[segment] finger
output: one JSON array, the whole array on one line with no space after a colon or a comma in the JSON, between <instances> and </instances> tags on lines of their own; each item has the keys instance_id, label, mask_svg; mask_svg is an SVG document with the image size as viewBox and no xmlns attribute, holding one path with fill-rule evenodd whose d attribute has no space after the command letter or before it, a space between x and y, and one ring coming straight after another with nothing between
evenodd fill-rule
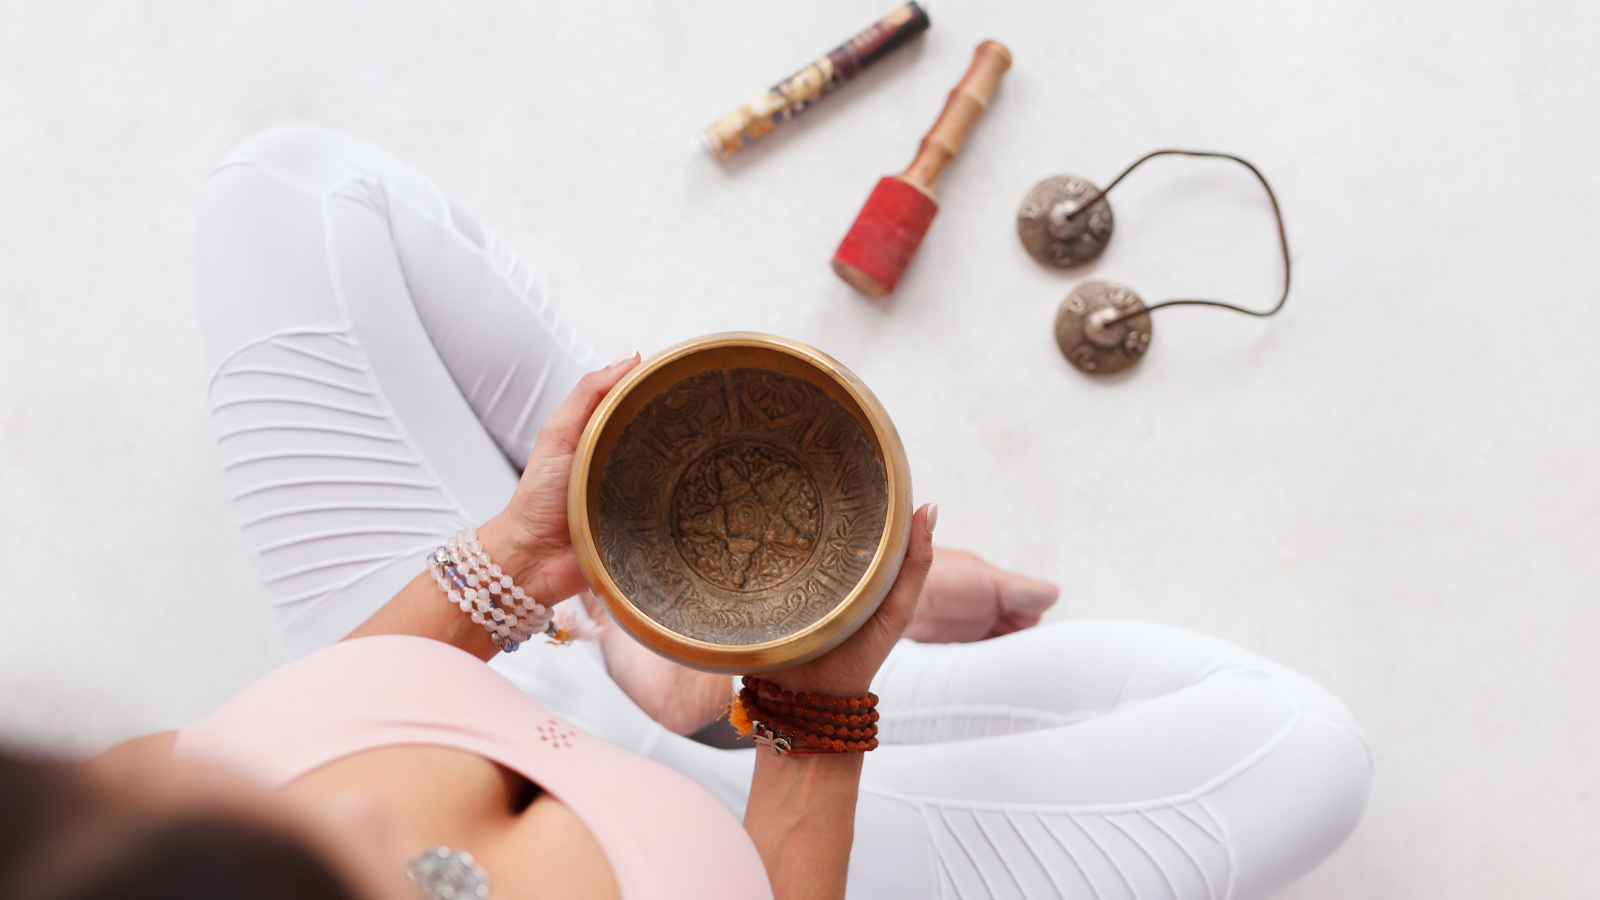
<instances>
[{"instance_id":1,"label":"finger","mask_svg":"<svg viewBox=\"0 0 1600 900\"><path fill-rule=\"evenodd\" d=\"M1013 575L1001 580L999 594L1001 608L1008 615L1024 618L1031 616L1036 620L1057 601L1060 592L1058 586L1051 582Z\"/></svg>"},{"instance_id":2,"label":"finger","mask_svg":"<svg viewBox=\"0 0 1600 900\"><path fill-rule=\"evenodd\" d=\"M1027 615L1003 614L997 620L990 633L987 637L995 637L1012 633L1036 626L1042 617L1038 615Z\"/></svg>"},{"instance_id":3,"label":"finger","mask_svg":"<svg viewBox=\"0 0 1600 900\"><path fill-rule=\"evenodd\" d=\"M929 504L917 510L913 517L907 549L897 578L874 618L898 639L912 619L928 573L933 561L932 531L937 519L937 506Z\"/></svg>"},{"instance_id":4,"label":"finger","mask_svg":"<svg viewBox=\"0 0 1600 900\"><path fill-rule=\"evenodd\" d=\"M540 429L530 460L544 454L569 454L574 451L585 426L604 397L640 361L639 354L635 352L618 359L604 368L587 373L560 406L546 418Z\"/></svg>"}]
</instances>

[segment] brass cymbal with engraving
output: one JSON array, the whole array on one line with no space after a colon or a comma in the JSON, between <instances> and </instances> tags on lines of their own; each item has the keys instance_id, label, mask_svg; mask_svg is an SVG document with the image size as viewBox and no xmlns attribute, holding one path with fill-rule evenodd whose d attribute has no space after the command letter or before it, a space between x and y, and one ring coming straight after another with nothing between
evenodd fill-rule
<instances>
[{"instance_id":1,"label":"brass cymbal with engraving","mask_svg":"<svg viewBox=\"0 0 1600 900\"><path fill-rule=\"evenodd\" d=\"M603 401L581 439L569 491L569 517L580 564L591 587L623 629L662 655L703 670L754 673L803 662L838 644L874 611L894 579L909 536L910 484L903 448L881 405L847 369L804 344L763 335L715 335L672 348L636 367Z\"/></svg>"},{"instance_id":2,"label":"brass cymbal with engraving","mask_svg":"<svg viewBox=\"0 0 1600 900\"><path fill-rule=\"evenodd\" d=\"M1105 281L1089 281L1078 286L1064 299L1058 311L1055 329L1056 341L1062 353L1075 367L1089 374L1106 375L1125 370L1143 358L1152 335L1151 318L1148 314L1134 316L1123 321L1115 321L1130 312L1146 309L1143 300L1127 286Z\"/></svg>"},{"instance_id":3,"label":"brass cymbal with engraving","mask_svg":"<svg viewBox=\"0 0 1600 900\"><path fill-rule=\"evenodd\" d=\"M1114 219L1109 202L1103 196L1086 212L1073 216L1082 206L1082 202L1099 191L1093 184L1077 176L1064 175L1050 177L1036 184L1024 198L1017 215L1018 235L1030 255L1043 264L1059 268L1069 268L1091 262L1103 252L1114 230Z\"/></svg>"}]
</instances>

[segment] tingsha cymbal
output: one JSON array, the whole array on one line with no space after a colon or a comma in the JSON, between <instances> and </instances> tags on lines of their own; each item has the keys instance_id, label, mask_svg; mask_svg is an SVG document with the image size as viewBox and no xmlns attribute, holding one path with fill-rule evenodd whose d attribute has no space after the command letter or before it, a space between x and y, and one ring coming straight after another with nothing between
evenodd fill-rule
<instances>
[{"instance_id":1,"label":"tingsha cymbal","mask_svg":"<svg viewBox=\"0 0 1600 900\"><path fill-rule=\"evenodd\" d=\"M1081 215L1073 215L1082 207L1083 201L1097 193L1098 189L1087 180L1073 176L1053 176L1040 182L1031 189L1019 208L1017 219L1018 234L1025 248L1038 262L1058 268L1069 268L1090 262L1101 254L1112 235L1114 223L1111 207L1103 196Z\"/></svg>"},{"instance_id":2,"label":"tingsha cymbal","mask_svg":"<svg viewBox=\"0 0 1600 900\"><path fill-rule=\"evenodd\" d=\"M1145 308L1143 301L1130 289L1123 285L1102 281L1090 281L1078 286L1061 302L1056 321L1056 339L1061 352L1075 367L1089 374L1108 375L1127 369L1144 357L1151 337L1151 318L1147 313L1116 322L1122 316Z\"/></svg>"}]
</instances>

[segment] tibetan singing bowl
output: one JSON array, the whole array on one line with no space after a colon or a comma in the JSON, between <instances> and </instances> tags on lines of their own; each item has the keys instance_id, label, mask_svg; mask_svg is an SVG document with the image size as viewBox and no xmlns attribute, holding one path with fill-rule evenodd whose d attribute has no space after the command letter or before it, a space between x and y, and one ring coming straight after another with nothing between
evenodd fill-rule
<instances>
[{"instance_id":1,"label":"tibetan singing bowl","mask_svg":"<svg viewBox=\"0 0 1600 900\"><path fill-rule=\"evenodd\" d=\"M835 360L801 343L760 333L725 333L686 341L643 362L610 391L592 416L577 447L569 488L569 521L578 560L589 585L617 623L652 650L688 666L714 673L758 673L806 662L842 642L877 609L899 571L910 533L911 488L904 448L883 407L860 380Z\"/></svg>"}]
</instances>

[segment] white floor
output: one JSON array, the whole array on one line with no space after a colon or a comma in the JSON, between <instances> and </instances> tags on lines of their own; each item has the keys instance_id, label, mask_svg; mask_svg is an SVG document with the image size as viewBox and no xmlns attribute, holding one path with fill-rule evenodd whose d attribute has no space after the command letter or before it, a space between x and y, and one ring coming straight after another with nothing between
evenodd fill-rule
<instances>
[{"instance_id":1,"label":"white floor","mask_svg":"<svg viewBox=\"0 0 1600 900\"><path fill-rule=\"evenodd\" d=\"M885 11L891 0L771 4L554 2L180 4L8 3L0 33L0 687L0 728L10 740L82 752L200 715L284 657L223 500L205 406L192 285L192 210L208 166L237 141L273 124L310 120L390 146L526 251L544 250L574 320L603 356L736 327L795 336L839 357L879 392L909 445L919 499L942 503L941 539L1063 583L1062 616L1143 616L1209 630L1305 670L1344 697L1366 727L1378 768L1368 816L1348 846L1289 894L1295 898L1576 898L1600 895L1600 552L1600 425L1594 398L1600 379L1600 15L1593 4L1400 3L938 2L927 37L725 167L689 146L697 128ZM1017 201L1038 178L1069 171L1102 181L1157 145L1227 149L1250 156L1274 179L1288 219L1297 286L1284 315L1264 322L1206 309L1159 312L1150 357L1131 376L1092 381L1061 360L1050 334L1056 303L1085 274L1043 270L1022 252L1012 226ZM1092 275L1126 281L1150 300L1195 292L1266 304L1278 278L1269 213L1254 181L1224 163L1152 163L1115 193L1118 235ZM941 188L941 214L895 298L869 303L835 280L825 262L877 177L903 167L981 38L1008 42L1017 64Z\"/></svg>"}]
</instances>

